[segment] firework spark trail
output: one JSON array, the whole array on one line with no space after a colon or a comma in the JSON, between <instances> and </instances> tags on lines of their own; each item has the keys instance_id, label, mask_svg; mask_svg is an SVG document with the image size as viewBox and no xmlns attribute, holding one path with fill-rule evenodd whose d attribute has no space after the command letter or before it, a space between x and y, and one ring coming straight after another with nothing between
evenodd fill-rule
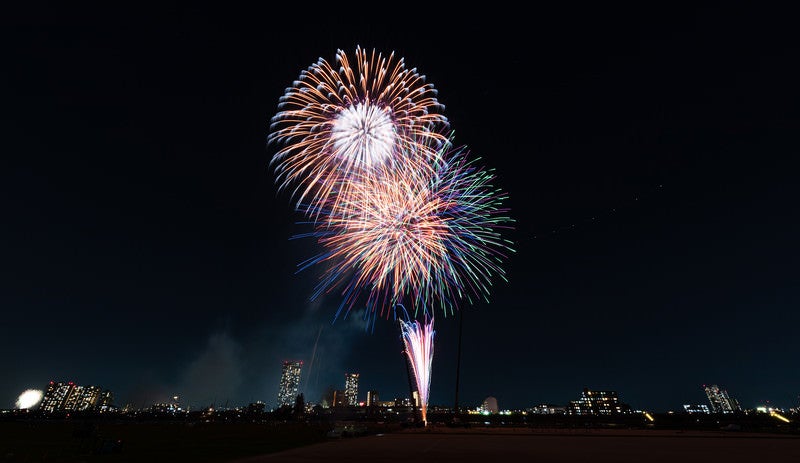
<instances>
[{"instance_id":1,"label":"firework spark trail","mask_svg":"<svg viewBox=\"0 0 800 463\"><path fill-rule=\"evenodd\" d=\"M457 309L459 300L465 298L472 304L474 297L486 298L490 291L491 279L496 274L505 279L502 264L512 250L509 242L501 237L501 231L511 226L503 204L508 195L490 185L495 175L470 161L465 147L455 148L448 142L438 156L442 161L429 171L418 172L411 166L388 172L381 178L369 176L351 178L349 192L326 212L324 221L315 222L315 231L295 237L316 237L324 251L300 265L299 271L323 262L328 265L311 299L340 287L343 299L336 316L345 314L366 294L366 316L390 316L389 308L399 303L443 311L446 316Z\"/></svg>"},{"instance_id":2,"label":"firework spark trail","mask_svg":"<svg viewBox=\"0 0 800 463\"><path fill-rule=\"evenodd\" d=\"M423 324L416 320L407 320L399 319L403 341L405 346L405 352L410 362L415 379L419 396L421 415L423 423L427 423L426 415L430 388L435 331L433 327L434 319L426 314Z\"/></svg>"},{"instance_id":3,"label":"firework spark trail","mask_svg":"<svg viewBox=\"0 0 800 463\"><path fill-rule=\"evenodd\" d=\"M272 119L269 142L282 145L271 161L281 189L294 188L292 196L297 198L297 207L309 216L318 216L321 206L338 200L340 189L347 190L347 178L354 174L377 174L393 168L398 157L405 156L421 170L428 168L429 158L438 152L431 146L446 141L440 130L449 124L441 112L444 107L438 102L433 85L425 82L425 76L417 73L416 68L407 69L403 59L396 59L393 52L387 58L374 50L370 53L358 46L355 52L355 65L343 50L337 50L338 69L322 58L301 73L280 99L278 112Z\"/></svg>"}]
</instances>

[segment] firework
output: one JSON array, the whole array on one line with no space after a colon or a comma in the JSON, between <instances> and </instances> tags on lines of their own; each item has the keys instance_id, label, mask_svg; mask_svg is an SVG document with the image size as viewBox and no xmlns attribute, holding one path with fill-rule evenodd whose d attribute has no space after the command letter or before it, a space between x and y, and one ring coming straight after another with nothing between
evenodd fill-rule
<instances>
[{"instance_id":1,"label":"firework","mask_svg":"<svg viewBox=\"0 0 800 463\"><path fill-rule=\"evenodd\" d=\"M436 154L436 144L445 140L439 129L447 126L447 120L440 112L443 108L436 98L436 90L414 69L407 69L403 59L396 59L393 52L387 58L374 50L370 53L359 46L356 50L354 65L344 51L337 50L335 66L322 58L305 70L280 99L278 112L272 119L269 141L281 146L272 159L280 189L293 188L292 196L297 199L297 207L309 215L317 215L321 206L338 200L342 188L347 189L346 179L353 175L372 175L393 168L399 157L416 164L418 169L427 169L428 158Z\"/></svg>"},{"instance_id":2,"label":"firework","mask_svg":"<svg viewBox=\"0 0 800 463\"><path fill-rule=\"evenodd\" d=\"M43 397L43 391L33 389L29 389L21 393L16 402L17 409L29 409L33 408L40 403Z\"/></svg>"},{"instance_id":3,"label":"firework","mask_svg":"<svg viewBox=\"0 0 800 463\"><path fill-rule=\"evenodd\" d=\"M324 221L315 223L315 232L297 237L314 236L323 247L323 252L300 265L300 270L323 262L328 265L311 299L340 287L343 300L336 315L345 314L366 294L366 315L390 315L390 308L400 303L435 311L441 309L447 317L457 308L460 299L487 298L493 276L505 277L502 264L511 248L510 243L502 238L501 231L511 226L503 204L508 195L491 185L495 175L469 159L465 147L453 148L449 141L437 156L438 161L429 169L417 171L413 165L395 169L380 177L364 176L351 179L349 192L340 198L335 207L329 208Z\"/></svg>"},{"instance_id":4,"label":"firework","mask_svg":"<svg viewBox=\"0 0 800 463\"><path fill-rule=\"evenodd\" d=\"M435 332L433 328L434 319L426 314L422 323L416 320L407 320L399 319L400 326L406 354L415 378L419 399L422 421L427 424L426 416L429 394L434 347L433 343Z\"/></svg>"},{"instance_id":5,"label":"firework","mask_svg":"<svg viewBox=\"0 0 800 463\"><path fill-rule=\"evenodd\" d=\"M312 231L293 238L314 237L323 251L300 265L298 272L319 264L327 265L311 299L338 290L343 298L334 318L347 314L360 301L365 300L365 319L372 320L408 303L423 313L423 323L406 316L399 320L405 351L417 385L423 423L426 419L433 354L433 312L441 309L445 316L454 312L464 298L471 304L477 298L488 300L493 277L506 278L502 263L513 249L500 233L513 222L504 206L508 195L491 185L495 178L493 171L478 166L464 146L456 148L443 130L449 126L433 87L414 69L406 69L404 60L356 47L354 65L344 51L337 50L335 65L321 58L302 73L280 99L279 111L272 120L269 142L281 146L271 160L280 190L290 189L298 210L309 218Z\"/></svg>"}]
</instances>

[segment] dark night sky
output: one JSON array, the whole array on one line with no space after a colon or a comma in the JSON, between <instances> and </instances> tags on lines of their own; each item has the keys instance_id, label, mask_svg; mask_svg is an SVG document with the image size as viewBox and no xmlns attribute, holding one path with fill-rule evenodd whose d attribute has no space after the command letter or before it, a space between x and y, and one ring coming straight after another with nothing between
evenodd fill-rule
<instances>
[{"instance_id":1,"label":"dark night sky","mask_svg":"<svg viewBox=\"0 0 800 463\"><path fill-rule=\"evenodd\" d=\"M255 9L214 6L79 9L45 6L10 12L4 32L3 160L0 181L0 303L4 320L0 342L0 408L13 407L19 392L57 380L100 385L115 392L118 404L146 405L177 393L193 406L275 402L281 359L310 359L318 332L317 355L305 386L307 400L316 401L328 384L342 389L346 370L361 373L360 392L375 388L385 400L408 392L397 326L383 319L368 333L357 315L331 324L338 298L308 301L316 281L315 270L295 274L296 265L315 252L312 242L288 239L299 230L288 196L277 191L268 163L275 149L266 145L268 123L286 86L319 57L332 60L338 47L351 53L357 45L398 54L436 86L457 139L497 173L496 185L508 192L516 229L508 235L518 251L507 264L509 283L497 280L490 303L464 308L461 405L475 406L491 394L504 409L570 401L585 387L616 390L635 408L663 411L705 401L701 383L720 383L747 408L769 401L777 406L795 406L800 389L797 331L800 318L798 168L800 44L791 12L723 3L685 10L671 4L531 7L532 12L434 9L399 3L397 11L337 7L319 11L297 4L272 7ZM431 403L453 405L459 316L438 319Z\"/></svg>"}]
</instances>

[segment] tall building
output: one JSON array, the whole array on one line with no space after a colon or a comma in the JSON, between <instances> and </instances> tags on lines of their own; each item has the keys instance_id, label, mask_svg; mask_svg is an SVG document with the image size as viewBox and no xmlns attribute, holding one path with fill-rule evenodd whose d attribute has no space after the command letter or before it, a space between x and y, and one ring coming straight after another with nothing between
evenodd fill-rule
<instances>
[{"instance_id":1,"label":"tall building","mask_svg":"<svg viewBox=\"0 0 800 463\"><path fill-rule=\"evenodd\" d=\"M741 411L738 401L730 397L726 389L720 389L718 385L702 385L707 396L711 406L711 411L714 413L732 413Z\"/></svg>"},{"instance_id":2,"label":"tall building","mask_svg":"<svg viewBox=\"0 0 800 463\"><path fill-rule=\"evenodd\" d=\"M359 373L347 373L345 376L345 390L346 400L348 405L358 405L358 385Z\"/></svg>"},{"instance_id":3,"label":"tall building","mask_svg":"<svg viewBox=\"0 0 800 463\"><path fill-rule=\"evenodd\" d=\"M98 410L104 405L111 405L112 393L97 386L84 386L78 385L73 382L57 382L51 381L48 385L39 408L47 413L51 413L63 411L93 411Z\"/></svg>"},{"instance_id":4,"label":"tall building","mask_svg":"<svg viewBox=\"0 0 800 463\"><path fill-rule=\"evenodd\" d=\"M380 400L379 397L378 391L372 390L368 391L367 390L366 401L366 406L370 407L377 406Z\"/></svg>"},{"instance_id":5,"label":"tall building","mask_svg":"<svg viewBox=\"0 0 800 463\"><path fill-rule=\"evenodd\" d=\"M64 410L64 405L74 386L73 382L66 383L50 381L50 382L46 389L40 405L40 410L41 410L47 413L51 413Z\"/></svg>"},{"instance_id":6,"label":"tall building","mask_svg":"<svg viewBox=\"0 0 800 463\"><path fill-rule=\"evenodd\" d=\"M584 388L579 399L568 404L566 412L570 415L607 415L631 413L631 409L629 405L620 402L619 398L616 391L595 391Z\"/></svg>"},{"instance_id":7,"label":"tall building","mask_svg":"<svg viewBox=\"0 0 800 463\"><path fill-rule=\"evenodd\" d=\"M294 406L299 390L301 370L304 361L283 361L282 373L279 386L278 401L278 406Z\"/></svg>"}]
</instances>

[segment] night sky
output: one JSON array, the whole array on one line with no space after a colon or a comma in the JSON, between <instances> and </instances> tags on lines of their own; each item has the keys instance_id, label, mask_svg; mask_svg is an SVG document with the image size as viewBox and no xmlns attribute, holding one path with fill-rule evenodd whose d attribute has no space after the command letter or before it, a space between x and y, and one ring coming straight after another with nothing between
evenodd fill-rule
<instances>
[{"instance_id":1,"label":"night sky","mask_svg":"<svg viewBox=\"0 0 800 463\"><path fill-rule=\"evenodd\" d=\"M685 403L707 403L701 384L718 383L748 408L767 403L788 408L798 404L800 212L797 163L800 131L800 48L794 16L787 11L713 3L695 11L671 4L531 6L530 14L509 8L448 10L398 2L392 9L333 6L320 11L299 2L277 7L264 3L259 9L206 6L145 8L42 6L9 12L3 34L3 161L0 170L0 304L3 320L0 342L0 408L12 408L19 393L56 379L112 389L118 405L146 406L176 394L192 407L245 405L258 399L275 406L282 359L304 359L303 392L316 403L326 387L343 388L345 372L360 372L360 397L373 388L386 400L409 393L398 325L380 318L369 332L358 314L333 322L338 296L310 301L318 269L296 273L297 264L318 252L312 240L289 240L300 229L288 195L278 191L268 163L276 148L267 145L269 122L286 87L320 57L333 61L337 48L352 53L356 45L402 56L434 85L458 142L498 174L494 184L507 192L515 229L507 234L517 251L506 264L508 283L495 279L489 303L463 307L460 405L475 407L487 396L496 396L501 409L574 401L583 388L615 390L635 409L680 410ZM438 316L430 403L453 406L460 315Z\"/></svg>"}]
</instances>

